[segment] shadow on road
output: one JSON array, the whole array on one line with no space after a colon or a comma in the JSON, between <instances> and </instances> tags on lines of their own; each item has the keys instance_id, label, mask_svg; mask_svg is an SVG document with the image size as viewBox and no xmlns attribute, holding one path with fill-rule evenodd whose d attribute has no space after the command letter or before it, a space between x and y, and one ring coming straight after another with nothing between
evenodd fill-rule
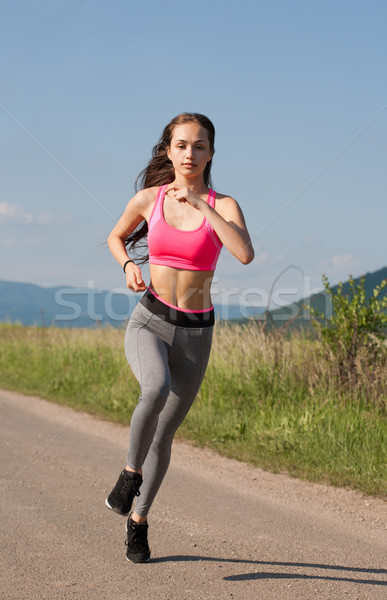
<instances>
[{"instance_id":1,"label":"shadow on road","mask_svg":"<svg viewBox=\"0 0 387 600\"><path fill-rule=\"evenodd\" d=\"M267 566L307 568L323 569L335 571L344 571L356 573L373 574L387 574L387 569L380 569L364 568L314 563L288 562L260 561L248 559L219 558L207 556L183 555L169 556L159 557L151 560L152 563L173 562L213 562L239 564L263 565ZM293 579L322 580L342 582L351 582L361 584L387 586L387 581L367 579L356 579L348 577L339 577L327 575L310 575L303 573L277 573L260 571L259 572L231 575L222 578L227 581L241 581L271 579Z\"/></svg>"}]
</instances>

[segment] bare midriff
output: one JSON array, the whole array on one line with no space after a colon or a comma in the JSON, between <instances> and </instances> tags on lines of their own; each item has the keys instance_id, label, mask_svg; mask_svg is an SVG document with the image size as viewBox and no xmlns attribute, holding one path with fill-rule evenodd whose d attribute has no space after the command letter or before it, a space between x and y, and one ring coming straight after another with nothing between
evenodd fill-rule
<instances>
[{"instance_id":1,"label":"bare midriff","mask_svg":"<svg viewBox=\"0 0 387 600\"><path fill-rule=\"evenodd\" d=\"M154 292L165 302L178 307L183 310L190 310L197 311L209 309L212 305L210 289L214 271L200 271L181 269L159 265L150 264L150 273L151 279L149 287Z\"/></svg>"}]
</instances>

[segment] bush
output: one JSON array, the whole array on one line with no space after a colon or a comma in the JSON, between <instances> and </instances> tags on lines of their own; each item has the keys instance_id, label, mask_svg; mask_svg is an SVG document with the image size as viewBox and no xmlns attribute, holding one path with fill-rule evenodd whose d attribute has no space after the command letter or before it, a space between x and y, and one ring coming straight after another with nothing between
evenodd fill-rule
<instances>
[{"instance_id":1,"label":"bush","mask_svg":"<svg viewBox=\"0 0 387 600\"><path fill-rule=\"evenodd\" d=\"M367 300L364 287L365 281L365 276L360 278L360 282L357 286L352 276L349 277L349 294L343 294L343 286L340 281L334 294L332 290L327 277L323 274L322 279L325 290L332 302L333 314L330 321L313 311L313 315L318 318L313 322L319 332L324 347L328 355L335 363L341 382L356 381L360 363L366 362L371 367L373 362L384 359L386 355L385 334L387 319L387 295L381 296L387 284L387 279L374 288L372 296Z\"/></svg>"}]
</instances>

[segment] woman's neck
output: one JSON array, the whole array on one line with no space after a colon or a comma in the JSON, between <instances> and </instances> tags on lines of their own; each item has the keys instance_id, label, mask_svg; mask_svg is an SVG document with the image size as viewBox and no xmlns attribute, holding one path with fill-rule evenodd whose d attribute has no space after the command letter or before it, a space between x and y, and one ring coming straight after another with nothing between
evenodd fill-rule
<instances>
[{"instance_id":1,"label":"woman's neck","mask_svg":"<svg viewBox=\"0 0 387 600\"><path fill-rule=\"evenodd\" d=\"M202 174L197 177L191 178L187 178L178 173L175 175L175 179L173 183L183 187L187 187L195 193L200 194L207 193L209 187L205 185Z\"/></svg>"}]
</instances>

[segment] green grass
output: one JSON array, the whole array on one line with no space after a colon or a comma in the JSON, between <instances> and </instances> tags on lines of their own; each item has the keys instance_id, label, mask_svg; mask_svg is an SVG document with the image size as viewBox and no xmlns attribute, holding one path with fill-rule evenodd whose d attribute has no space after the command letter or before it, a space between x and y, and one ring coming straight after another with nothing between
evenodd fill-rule
<instances>
[{"instance_id":1,"label":"green grass","mask_svg":"<svg viewBox=\"0 0 387 600\"><path fill-rule=\"evenodd\" d=\"M356 384L345 388L336 381L333 366L324 358L320 344L296 332L287 338L278 332L266 334L254 325L234 326L217 324L210 363L199 395L178 433L178 437L209 447L226 456L235 458L275 472L287 472L295 476L337 485L350 487L381 496L386 493L387 466L386 403L386 365L360 363ZM138 400L139 387L126 362L123 350L123 331L113 329L83 330L28 327L1 324L0 329L0 387L36 395L83 410L113 421L128 424L133 410Z\"/></svg>"}]
</instances>

